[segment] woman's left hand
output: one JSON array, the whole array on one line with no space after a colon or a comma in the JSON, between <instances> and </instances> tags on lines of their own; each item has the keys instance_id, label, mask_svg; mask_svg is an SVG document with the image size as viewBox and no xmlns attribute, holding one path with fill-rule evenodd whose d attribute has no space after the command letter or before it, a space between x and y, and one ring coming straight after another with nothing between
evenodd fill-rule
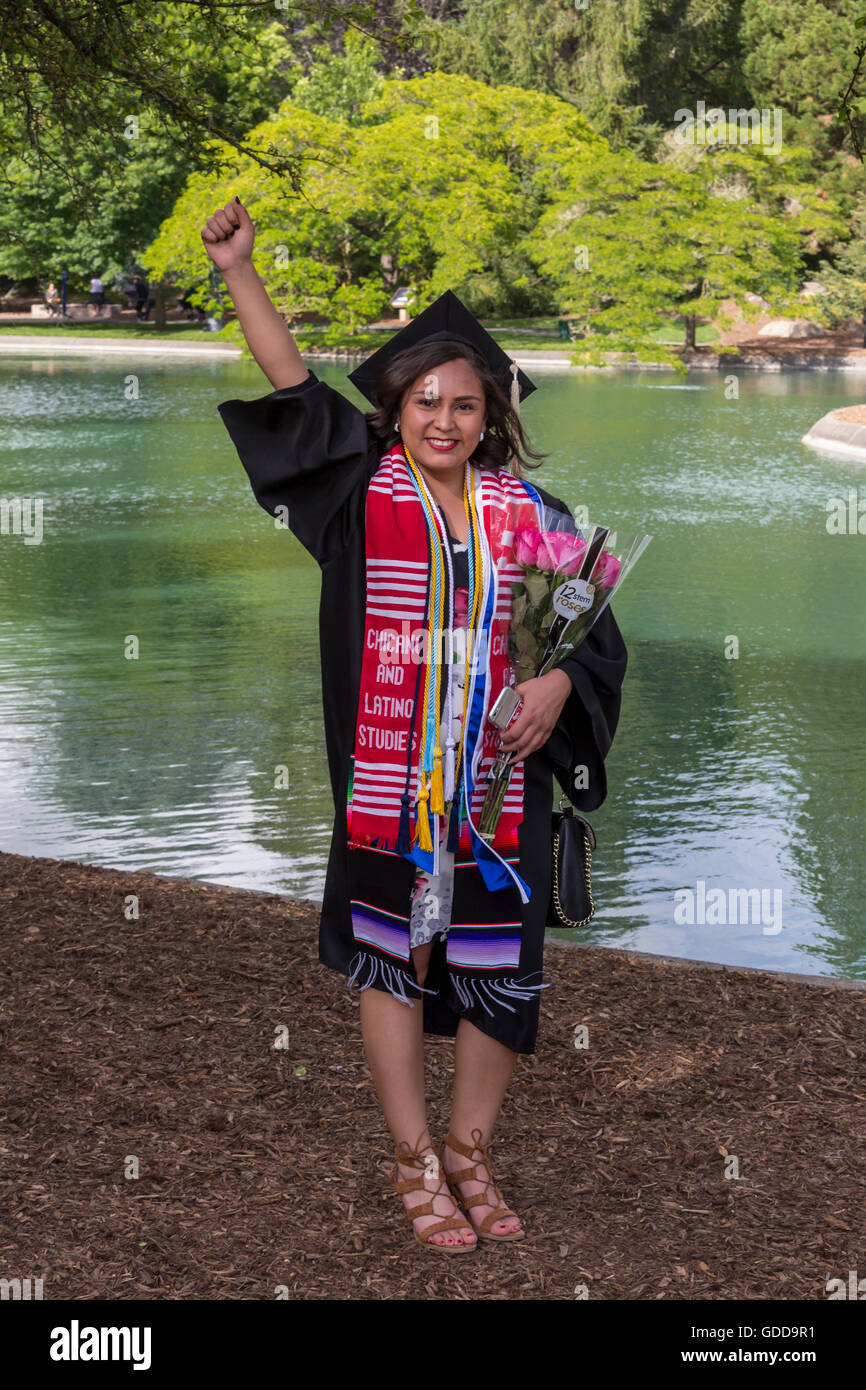
<instances>
[{"instance_id":1,"label":"woman's left hand","mask_svg":"<svg viewBox=\"0 0 866 1390\"><path fill-rule=\"evenodd\" d=\"M562 669L554 668L543 676L532 678L515 686L515 691L522 698L523 706L519 715L501 735L502 748L512 754L511 762L520 761L545 744L553 731L565 703L573 687L570 677Z\"/></svg>"}]
</instances>

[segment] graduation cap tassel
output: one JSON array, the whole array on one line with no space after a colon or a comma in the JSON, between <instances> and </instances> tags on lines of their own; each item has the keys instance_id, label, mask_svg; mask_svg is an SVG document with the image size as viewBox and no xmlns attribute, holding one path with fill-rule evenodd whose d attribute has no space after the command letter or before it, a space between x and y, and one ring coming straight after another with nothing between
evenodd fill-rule
<instances>
[{"instance_id":1,"label":"graduation cap tassel","mask_svg":"<svg viewBox=\"0 0 866 1390\"><path fill-rule=\"evenodd\" d=\"M510 403L512 411L519 421L520 415L520 385L518 379L518 364L513 360L510 365L511 376L510 395ZM522 471L519 459L516 454L512 453L509 463L509 467L514 475L518 477L522 476Z\"/></svg>"}]
</instances>

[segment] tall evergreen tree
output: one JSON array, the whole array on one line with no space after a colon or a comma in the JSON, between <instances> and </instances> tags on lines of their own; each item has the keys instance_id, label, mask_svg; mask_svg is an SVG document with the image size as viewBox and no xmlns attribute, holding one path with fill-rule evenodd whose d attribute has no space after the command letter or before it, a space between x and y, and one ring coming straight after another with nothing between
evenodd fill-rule
<instances>
[{"instance_id":1,"label":"tall evergreen tree","mask_svg":"<svg viewBox=\"0 0 866 1390\"><path fill-rule=\"evenodd\" d=\"M811 151L813 176L818 184L838 200L850 216L861 193L866 192L866 170L847 143L845 128L834 118L853 64L853 53L863 33L855 25L863 9L862 0L744 0L741 29L743 69L754 106L783 109L783 137L785 142L802 146Z\"/></svg>"},{"instance_id":2,"label":"tall evergreen tree","mask_svg":"<svg viewBox=\"0 0 866 1390\"><path fill-rule=\"evenodd\" d=\"M586 0L582 5L569 0L460 0L445 7L427 1L424 19L406 22L406 32L438 69L468 75L493 85L503 83L547 92L577 106L614 145L647 149L671 123L675 110L703 98L709 104L740 105L746 93L740 66L739 18L743 0Z\"/></svg>"}]
</instances>

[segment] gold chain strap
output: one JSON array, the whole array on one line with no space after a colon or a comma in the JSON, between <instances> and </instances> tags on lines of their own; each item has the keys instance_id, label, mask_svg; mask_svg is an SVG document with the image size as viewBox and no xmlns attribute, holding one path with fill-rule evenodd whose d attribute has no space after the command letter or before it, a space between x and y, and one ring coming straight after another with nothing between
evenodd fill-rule
<instances>
[{"instance_id":1,"label":"gold chain strap","mask_svg":"<svg viewBox=\"0 0 866 1390\"><path fill-rule=\"evenodd\" d=\"M559 894L558 873L560 835L559 829L554 837L553 852L553 875L552 884L555 909L560 921L564 924L574 927L586 924L594 914L595 908L591 883L591 871L592 849L590 841L584 829L584 840L586 851L585 878L590 907L589 915L579 921L573 921L567 918L562 907Z\"/></svg>"}]
</instances>

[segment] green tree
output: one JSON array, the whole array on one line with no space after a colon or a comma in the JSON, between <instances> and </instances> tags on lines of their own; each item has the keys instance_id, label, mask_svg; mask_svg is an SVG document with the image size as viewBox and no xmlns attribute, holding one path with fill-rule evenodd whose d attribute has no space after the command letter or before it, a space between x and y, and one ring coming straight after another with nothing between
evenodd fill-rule
<instances>
[{"instance_id":1,"label":"green tree","mask_svg":"<svg viewBox=\"0 0 866 1390\"><path fill-rule=\"evenodd\" d=\"M465 73L492 84L506 83L551 93L579 107L616 148L627 147L649 157L674 122L676 110L704 105L706 109L781 108L786 142L812 151L812 177L850 213L860 192L866 190L866 174L860 157L866 138L866 45L862 45L866 14L863 0L623 0L623 4L600 0L460 0L440 6L431 2L424 17L405 20L406 36L442 71ZM838 118L840 99L851 83L846 112L855 140L856 157L846 146L846 123Z\"/></svg>"},{"instance_id":2,"label":"green tree","mask_svg":"<svg viewBox=\"0 0 866 1390\"><path fill-rule=\"evenodd\" d=\"M784 140L812 151L812 177L839 202L849 217L860 194L866 190L866 169L845 145L845 127L836 120L840 96L846 85L854 51L863 32L855 24L862 11L862 0L834 0L830 5L820 0L744 0L741 27L743 69L754 106L782 108Z\"/></svg>"},{"instance_id":3,"label":"green tree","mask_svg":"<svg viewBox=\"0 0 866 1390\"><path fill-rule=\"evenodd\" d=\"M631 153L621 153L614 172L601 163L579 155L559 170L564 185L524 244L541 271L558 286L563 307L576 316L587 341L577 355L583 361L600 362L605 351L626 351L641 360L658 360L660 354L677 367L681 359L649 339L662 317L684 321L686 348L694 348L696 322L715 316L723 300L758 291L784 313L796 308L795 296L807 255L814 255L845 227L837 208L797 178L808 163L808 152L792 150L776 155L758 146L730 146L670 149L667 162L650 163Z\"/></svg>"},{"instance_id":4,"label":"green tree","mask_svg":"<svg viewBox=\"0 0 866 1390\"><path fill-rule=\"evenodd\" d=\"M492 85L506 84L546 92L577 106L615 147L628 146L648 150L672 120L674 111L702 97L709 105L739 103L746 92L741 76L738 16L743 0L630 0L626 3L586 0L581 4L550 0L460 0L441 17L434 15L404 21L408 39L440 70L468 75Z\"/></svg>"},{"instance_id":5,"label":"green tree","mask_svg":"<svg viewBox=\"0 0 866 1390\"><path fill-rule=\"evenodd\" d=\"M163 119L166 134L193 163L219 159L226 145L279 174L296 179L299 161L292 151L275 151L244 144L249 102L245 98L235 109L218 87L231 85L230 71L239 46L241 52L281 17L272 0L174 0L156 5L147 0L78 0L72 5L53 0L5 0L0 12L0 109L14 117L0 123L0 171L13 156L40 169L50 163L73 178L79 155L85 150L97 157L103 152L105 135L113 137L116 154L121 157L128 119L149 112ZM378 23L374 0L292 0L282 5L288 29L309 22Z\"/></svg>"},{"instance_id":6,"label":"green tree","mask_svg":"<svg viewBox=\"0 0 866 1390\"><path fill-rule=\"evenodd\" d=\"M141 257L182 188L190 169L190 152L178 144L159 111L148 107L129 120L123 115L124 138L118 141L118 127L94 132L75 149L68 164L65 133L49 126L41 134L41 158L35 163L17 154L10 157L5 168L6 191L0 203L0 274L13 281L34 278L41 286L67 268L72 293L84 288L91 274L98 271L106 283L141 269ZM291 52L281 28L273 24L255 34L246 34L235 42L232 63L218 62L200 34L183 40L186 58L220 123L234 123L241 134L257 125L272 105L286 94L286 84L280 73ZM0 120L7 129L13 123L8 110Z\"/></svg>"},{"instance_id":7,"label":"green tree","mask_svg":"<svg viewBox=\"0 0 866 1390\"><path fill-rule=\"evenodd\" d=\"M453 288L477 314L574 311L584 322L590 353L621 347L659 356L645 341L662 317L708 316L726 296L754 289L785 303L794 294L806 257L815 256L845 229L835 209L799 176L809 155L789 149L778 155L753 147L665 149L662 162L612 150L573 106L543 94L436 73L415 80L385 82L380 96L363 104L357 123L331 119L286 102L251 138L307 151L302 197L250 161L239 160L235 176L218 183L202 172L191 179L147 256L154 272L203 280L208 265L199 230L214 208L238 193L257 225L257 264L271 295L287 317L309 310L333 319L333 340L381 311L386 298L381 256L391 257L400 282L411 286L416 313L446 288ZM588 268L576 264L576 245L588 246Z\"/></svg>"},{"instance_id":8,"label":"green tree","mask_svg":"<svg viewBox=\"0 0 866 1390\"><path fill-rule=\"evenodd\" d=\"M66 266L73 294L98 270L106 281L142 269L141 257L182 188L192 167L210 168L215 174L239 152L297 188L303 152L249 144L246 139L305 73L296 59L303 48L294 31L336 24L350 37L347 81L369 73L373 43L368 38L361 53L355 50L355 25L364 24L399 44L380 5L372 0L320 3L298 0L279 8L270 0L175 0L155 6L144 0L79 0L73 5L7 0L0 14L0 275L9 281L34 279L42 286Z\"/></svg>"},{"instance_id":9,"label":"green tree","mask_svg":"<svg viewBox=\"0 0 866 1390\"><path fill-rule=\"evenodd\" d=\"M287 317L306 311L333 317L335 335L378 315L388 302L381 257L388 256L394 278L413 288L415 312L447 287L456 289L476 313L551 311L549 291L517 244L543 208L545 180L577 144L596 144L612 164L614 155L578 112L553 98L509 88L494 90L469 79L430 74L417 80L385 82L381 96L365 103L355 124L334 120L285 102L274 118L252 133L254 139L306 150L303 194L299 195L249 161L239 160L235 177L218 182L205 173L193 175L146 257L154 274L178 273L186 282L205 280L208 262L198 234L212 208L239 194L257 225L257 260L270 293Z\"/></svg>"},{"instance_id":10,"label":"green tree","mask_svg":"<svg viewBox=\"0 0 866 1390\"><path fill-rule=\"evenodd\" d=\"M345 34L344 53L335 53L326 45L316 46L314 64L294 82L291 95L294 104L317 114L347 121L358 120L363 105L381 92L384 79L379 70L380 50L377 44L357 31L350 29Z\"/></svg>"},{"instance_id":11,"label":"green tree","mask_svg":"<svg viewBox=\"0 0 866 1390\"><path fill-rule=\"evenodd\" d=\"M142 117L137 138L130 141L122 163L116 162L113 145L106 140L101 159L92 147L78 155L75 180L68 180L50 163L42 174L15 158L6 167L12 186L0 205L0 274L16 281L34 278L40 283L59 276L62 267L67 269L72 290L83 287L91 274L98 272L107 284L136 261L158 228L160 215L170 208L187 174L179 156L153 127L149 116ZM85 208L78 187L79 179L86 182L89 192Z\"/></svg>"},{"instance_id":12,"label":"green tree","mask_svg":"<svg viewBox=\"0 0 866 1390\"><path fill-rule=\"evenodd\" d=\"M831 258L820 266L820 281L827 293L819 300L832 326L837 327L853 316L859 318L866 312L866 197L861 197L852 220L852 236L846 240L840 240L832 249Z\"/></svg>"}]
</instances>

